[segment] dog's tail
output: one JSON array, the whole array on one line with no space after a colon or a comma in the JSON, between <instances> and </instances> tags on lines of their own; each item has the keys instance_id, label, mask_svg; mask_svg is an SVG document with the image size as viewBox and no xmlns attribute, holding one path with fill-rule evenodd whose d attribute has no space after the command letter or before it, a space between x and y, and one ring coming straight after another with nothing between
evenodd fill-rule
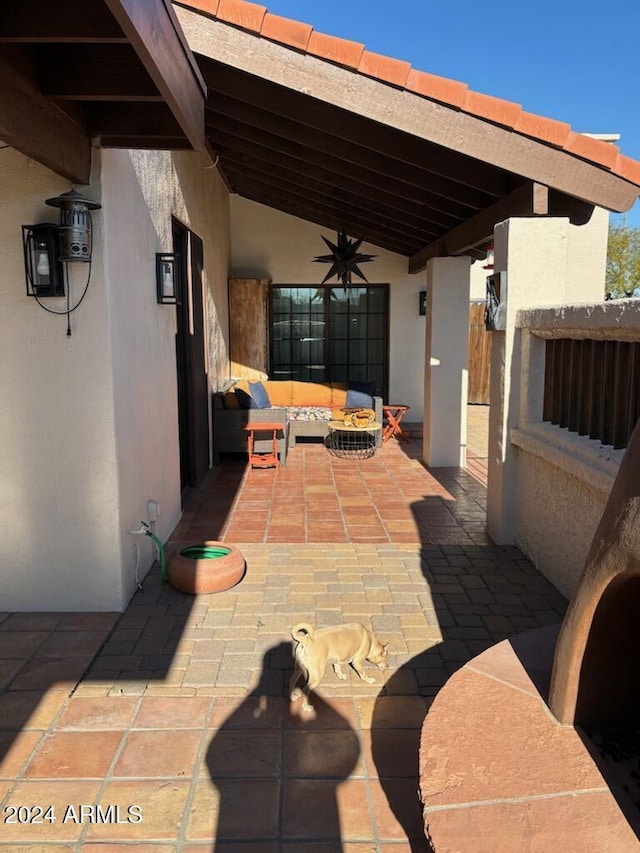
<instances>
[{"instance_id":1,"label":"dog's tail","mask_svg":"<svg viewBox=\"0 0 640 853\"><path fill-rule=\"evenodd\" d=\"M307 623L299 623L291 630L291 636L295 641L303 643L313 639L313 628Z\"/></svg>"}]
</instances>

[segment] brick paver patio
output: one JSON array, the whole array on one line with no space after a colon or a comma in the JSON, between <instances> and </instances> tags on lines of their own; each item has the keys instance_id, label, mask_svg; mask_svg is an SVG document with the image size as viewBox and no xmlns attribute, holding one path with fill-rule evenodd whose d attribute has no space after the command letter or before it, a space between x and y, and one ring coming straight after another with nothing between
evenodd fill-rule
<instances>
[{"instance_id":1,"label":"brick paver patio","mask_svg":"<svg viewBox=\"0 0 640 853\"><path fill-rule=\"evenodd\" d=\"M4 811L0 849L20 853L50 851L188 853L276 853L402 853L427 850L417 793L419 732L432 698L451 673L492 643L525 629L561 621L565 600L515 548L494 547L483 532L484 494L481 456L474 472L455 470L426 471L416 458L420 444L414 437L408 445L391 441L368 463L327 463L320 446L301 446L292 451L286 469L256 471L248 483L242 464L227 461L193 497L170 545L222 536L240 547L247 561L247 575L236 588L215 595L192 597L162 586L156 568L124 614L0 614L0 797ZM343 683L329 670L314 700L315 715L303 715L285 699L292 664L289 628L302 619L320 626L356 620L371 626L391 648L389 670L369 669L377 683L366 685L353 673ZM39 814L14 807L52 807L41 823Z\"/></svg>"}]
</instances>

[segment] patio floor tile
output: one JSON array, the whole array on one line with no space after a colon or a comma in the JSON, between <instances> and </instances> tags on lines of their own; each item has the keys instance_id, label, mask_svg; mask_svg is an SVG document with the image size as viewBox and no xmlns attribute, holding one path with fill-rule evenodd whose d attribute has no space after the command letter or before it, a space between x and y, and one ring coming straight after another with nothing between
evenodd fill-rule
<instances>
[{"instance_id":1,"label":"patio floor tile","mask_svg":"<svg viewBox=\"0 0 640 853\"><path fill-rule=\"evenodd\" d=\"M330 458L322 446L304 443L291 450L286 468L257 470L247 476L243 460L227 459L194 491L168 546L172 549L202 538L223 538L238 545L248 564L243 582L221 594L193 597L162 586L156 566L124 614L0 614L0 752L5 753L0 807L50 801L61 815L68 804L119 808L120 823L57 822L53 827L2 826L0 853L121 853L134 847L137 853L411 853L427 849L417 791L417 744L422 722L440 685L470 657L508 633L562 619L564 601L517 549L495 547L484 535L485 490L480 479L487 466L478 452L476 469L429 471L419 462L420 438L409 443L387 442L372 460L355 464ZM361 620L391 644L388 670L366 666L376 683L367 685L352 671L342 683L329 667L307 713L287 698L292 665L291 627L300 620L323 626ZM138 806L144 819L128 821L130 806ZM84 656L71 657L80 644Z\"/></svg>"},{"instance_id":2,"label":"patio floor tile","mask_svg":"<svg viewBox=\"0 0 640 853\"><path fill-rule=\"evenodd\" d=\"M30 779L93 778L101 778L105 776L123 736L123 731L100 731L98 732L55 732L45 738L36 755L30 762L25 772L25 777Z\"/></svg>"}]
</instances>

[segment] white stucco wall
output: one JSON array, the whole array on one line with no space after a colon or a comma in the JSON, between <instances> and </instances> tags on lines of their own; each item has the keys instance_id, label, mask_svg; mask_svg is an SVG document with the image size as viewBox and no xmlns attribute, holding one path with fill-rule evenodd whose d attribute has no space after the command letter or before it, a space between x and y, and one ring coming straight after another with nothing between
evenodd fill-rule
<instances>
[{"instance_id":1,"label":"white stucco wall","mask_svg":"<svg viewBox=\"0 0 640 853\"><path fill-rule=\"evenodd\" d=\"M234 195L231 200L232 246L232 274L236 277L268 277L276 284L319 284L328 270L326 266L312 262L314 257L328 252L321 235L335 242L335 232ZM377 255L374 261L363 266L362 271L371 283L389 283L390 289L389 398L391 402L405 404L411 407L405 418L405 423L422 422L423 400L425 317L419 315L419 292L426 288L425 275L408 275L408 259L364 242L361 252Z\"/></svg>"},{"instance_id":2,"label":"white stucco wall","mask_svg":"<svg viewBox=\"0 0 640 853\"><path fill-rule=\"evenodd\" d=\"M3 259L0 286L0 309L3 319L0 349L2 367L0 421L0 610L44 610L117 609L122 601L121 553L117 517L118 490L109 338L106 321L107 303L101 262L93 265L90 288L82 305L72 316L72 337L66 337L66 318L51 316L26 296L20 225L57 220L58 211L44 205L45 199L70 189L67 182L12 149L0 151L0 195L3 215L0 219L0 253ZM87 267L72 268L72 296L79 296ZM100 212L96 213L95 256L101 255ZM100 192L98 184L86 189L87 195L98 199ZM64 299L44 303L58 310L64 309ZM103 602L103 608L93 608L96 600Z\"/></svg>"},{"instance_id":3,"label":"white stucco wall","mask_svg":"<svg viewBox=\"0 0 640 853\"><path fill-rule=\"evenodd\" d=\"M0 192L4 215L0 224L0 244L5 261L0 290L0 304L8 327L0 339L3 368L0 455L0 610L123 610L134 591L135 541L127 532L147 518L147 499L161 502L161 515L155 531L164 541L180 518L180 493L175 350L175 309L156 304L155 252L171 250L171 217L172 213L202 238L205 246L206 310L213 323L208 345L210 380L227 373L227 276L229 252L228 194L214 170L207 169L208 158L190 153L108 151L96 156L93 183L83 191L104 205L94 216L94 247L91 282L86 299L72 317L73 336L66 338L64 318L51 317L26 297L19 224L57 220L57 211L44 206L44 199L67 190L69 184L8 148L0 155ZM142 552L138 576L142 578L154 559L150 539L138 537ZM87 268L73 269L74 294L78 293Z\"/></svg>"}]
</instances>

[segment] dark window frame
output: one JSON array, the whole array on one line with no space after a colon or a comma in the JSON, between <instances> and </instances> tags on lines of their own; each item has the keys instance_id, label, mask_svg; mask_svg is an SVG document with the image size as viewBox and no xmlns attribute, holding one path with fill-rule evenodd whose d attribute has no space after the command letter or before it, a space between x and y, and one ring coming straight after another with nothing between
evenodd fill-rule
<instances>
[{"instance_id":1,"label":"dark window frame","mask_svg":"<svg viewBox=\"0 0 640 853\"><path fill-rule=\"evenodd\" d=\"M335 311L332 318L331 303L331 294L335 293L339 299L344 296L345 288L341 285L318 285L295 283L271 283L269 287L268 304L269 346L269 376L275 380L279 377L274 371L279 361L274 356L274 325L276 316L282 316L282 312L274 312L274 302L277 291L281 289L294 289L308 291L309 296L323 299L322 315L325 329L324 377L316 380L326 382L352 380L363 381L366 377L345 375L336 363L331 346L336 340L332 333L335 322ZM382 294L382 311L368 310L355 312L348 302L346 316L365 317L368 325L372 316L379 315L381 319L381 334L373 339L381 341L380 362L375 361L377 372L375 393L387 399L389 380L389 311L390 303L388 283L364 283L351 285L348 289L351 293L355 291L366 291L368 303L372 289ZM369 336L353 339L347 335L344 339L347 343L347 365L351 363L350 354L350 342L354 340L365 341L367 353L365 362L369 363ZM300 363L290 358L289 363L295 365ZM289 316L293 317L295 312L289 310ZM311 375L305 381L314 381ZM355 366L353 372L360 373ZM310 306L313 298L306 303Z\"/></svg>"}]
</instances>

